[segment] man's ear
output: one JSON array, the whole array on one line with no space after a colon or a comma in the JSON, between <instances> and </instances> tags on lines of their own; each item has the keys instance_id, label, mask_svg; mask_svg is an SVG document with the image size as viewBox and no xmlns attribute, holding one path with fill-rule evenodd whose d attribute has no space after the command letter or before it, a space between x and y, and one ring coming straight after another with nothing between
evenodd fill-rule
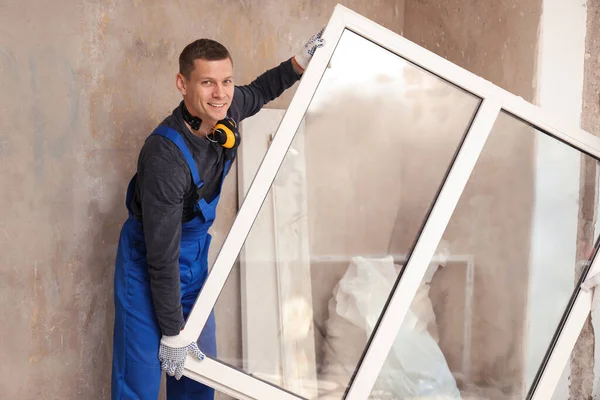
<instances>
[{"instance_id":1,"label":"man's ear","mask_svg":"<svg viewBox=\"0 0 600 400\"><path fill-rule=\"evenodd\" d=\"M185 96L187 93L187 82L184 76L180 73L178 73L176 77L176 85L181 94Z\"/></svg>"}]
</instances>

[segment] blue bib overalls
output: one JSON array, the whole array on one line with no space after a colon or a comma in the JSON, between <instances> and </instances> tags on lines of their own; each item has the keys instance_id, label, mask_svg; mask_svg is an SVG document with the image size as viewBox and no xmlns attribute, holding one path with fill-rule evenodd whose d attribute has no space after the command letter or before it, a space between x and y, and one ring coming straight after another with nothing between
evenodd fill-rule
<instances>
[{"instance_id":1,"label":"blue bib overalls","mask_svg":"<svg viewBox=\"0 0 600 400\"><path fill-rule=\"evenodd\" d=\"M136 219L129 208L135 189L135 175L128 187L126 204L130 214L121 230L115 268L114 289L115 316L112 373L112 400L157 400L159 393L161 372L158 354L161 336L153 306L142 222ZM182 224L182 230L179 262L180 266L181 300L184 318L187 318L208 275L208 253L211 237L208 231L214 220L220 195L220 188L217 197L208 204L202 197L196 203L197 216L190 221ZM167 400L213 400L214 389L184 376L178 381L167 375ZM179 133L165 126L160 126L152 133L161 135L172 141L184 155L196 188L200 189L203 185L193 158L183 139ZM198 340L200 350L208 356L216 357L215 317L212 312ZM231 164L232 158L225 163L221 181L221 186Z\"/></svg>"}]
</instances>

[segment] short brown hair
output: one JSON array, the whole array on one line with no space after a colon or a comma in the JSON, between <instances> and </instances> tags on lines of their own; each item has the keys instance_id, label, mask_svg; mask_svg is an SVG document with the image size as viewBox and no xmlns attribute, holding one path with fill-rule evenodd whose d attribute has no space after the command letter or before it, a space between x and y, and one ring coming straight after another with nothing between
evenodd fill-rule
<instances>
[{"instance_id":1,"label":"short brown hair","mask_svg":"<svg viewBox=\"0 0 600 400\"><path fill-rule=\"evenodd\" d=\"M189 44L184 48L179 57L179 72L187 79L189 79L194 68L194 61L197 59L201 59L211 61L221 60L229 58L233 62L230 54L226 47L214 40L202 38L204 39L199 39Z\"/></svg>"}]
</instances>

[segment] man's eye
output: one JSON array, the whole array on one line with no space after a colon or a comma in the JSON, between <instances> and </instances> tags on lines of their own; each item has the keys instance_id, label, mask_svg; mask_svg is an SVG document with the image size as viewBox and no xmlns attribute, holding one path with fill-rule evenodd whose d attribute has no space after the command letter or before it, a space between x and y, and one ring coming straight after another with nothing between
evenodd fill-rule
<instances>
[{"instance_id":1,"label":"man's eye","mask_svg":"<svg viewBox=\"0 0 600 400\"><path fill-rule=\"evenodd\" d=\"M229 79L227 80L225 80L224 83L229 85L229 83L230 85L233 81Z\"/></svg>"},{"instance_id":2,"label":"man's eye","mask_svg":"<svg viewBox=\"0 0 600 400\"><path fill-rule=\"evenodd\" d=\"M209 81L202 81L201 84L205 86L207 86L211 84L213 82Z\"/></svg>"}]
</instances>

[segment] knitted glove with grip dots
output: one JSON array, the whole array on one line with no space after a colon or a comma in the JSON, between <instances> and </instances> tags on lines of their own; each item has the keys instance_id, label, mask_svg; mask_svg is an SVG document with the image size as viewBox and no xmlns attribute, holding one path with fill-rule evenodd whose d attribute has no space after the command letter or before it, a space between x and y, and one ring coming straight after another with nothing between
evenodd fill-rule
<instances>
[{"instance_id":1,"label":"knitted glove with grip dots","mask_svg":"<svg viewBox=\"0 0 600 400\"><path fill-rule=\"evenodd\" d=\"M184 366L187 355L190 354L200 360L204 360L205 356L198 347L197 342L193 340L185 339L181 334L176 336L163 336L160 342L159 355L159 360L161 364L161 369L166 372L169 376L174 376L178 381L183 375Z\"/></svg>"}]
</instances>

